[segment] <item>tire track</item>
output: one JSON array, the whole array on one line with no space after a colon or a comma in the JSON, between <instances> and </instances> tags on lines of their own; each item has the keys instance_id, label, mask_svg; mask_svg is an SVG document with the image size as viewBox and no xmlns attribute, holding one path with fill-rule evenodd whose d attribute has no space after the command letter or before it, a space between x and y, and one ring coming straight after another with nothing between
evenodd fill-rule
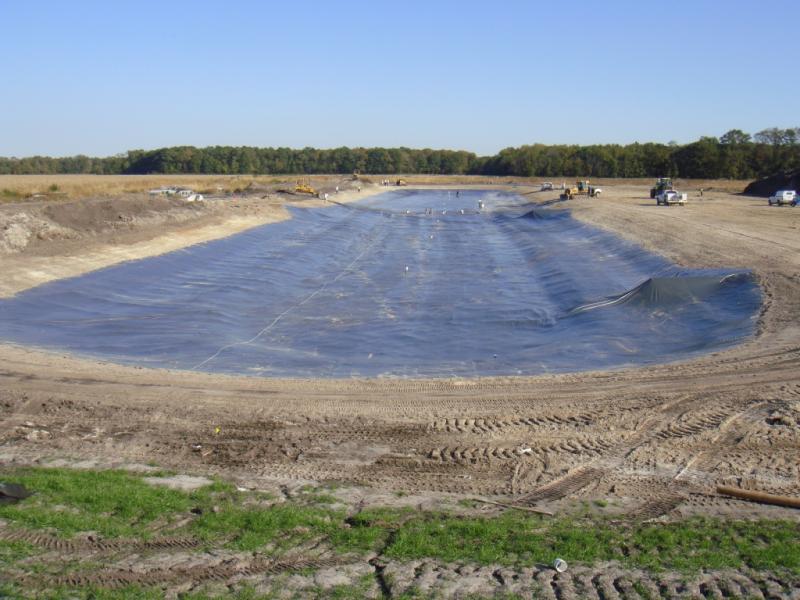
<instances>
[{"instance_id":1,"label":"tire track","mask_svg":"<svg viewBox=\"0 0 800 600\"><path fill-rule=\"evenodd\" d=\"M540 456L550 453L566 453L578 455L598 456L608 449L613 448L614 444L601 439L590 440L576 439L570 439L545 445L527 444L510 447L484 446L480 447L439 447L428 450L425 454L428 459L441 462L468 463L474 464L479 462L497 460L519 460L531 455Z\"/></svg>"},{"instance_id":2,"label":"tire track","mask_svg":"<svg viewBox=\"0 0 800 600\"><path fill-rule=\"evenodd\" d=\"M656 433L655 438L660 440L664 440L687 437L698 435L708 430L719 427L725 420L729 418L735 409L731 408L722 408L703 414L689 413L685 418L673 423L669 424L667 428Z\"/></svg>"},{"instance_id":3,"label":"tire track","mask_svg":"<svg viewBox=\"0 0 800 600\"><path fill-rule=\"evenodd\" d=\"M570 426L590 426L600 414L600 410L595 412L583 413L571 416L548 415L544 416L499 418L448 418L432 422L428 426L428 430L436 432L484 434L498 433L511 428L539 428L549 426L559 427Z\"/></svg>"},{"instance_id":4,"label":"tire track","mask_svg":"<svg viewBox=\"0 0 800 600\"><path fill-rule=\"evenodd\" d=\"M627 513L626 517L630 519L645 521L652 520L669 513L675 509L686 500L685 496L677 494L667 494L649 500Z\"/></svg>"},{"instance_id":5,"label":"tire track","mask_svg":"<svg viewBox=\"0 0 800 600\"><path fill-rule=\"evenodd\" d=\"M574 493L603 477L607 472L599 468L591 467L580 467L577 470L543 486L517 500L517 502L530 505L537 502L558 500Z\"/></svg>"},{"instance_id":6,"label":"tire track","mask_svg":"<svg viewBox=\"0 0 800 600\"><path fill-rule=\"evenodd\" d=\"M282 560L258 559L248 562L233 560L210 566L206 565L153 569L143 572L136 572L126 569L101 571L86 573L76 573L54 578L51 582L56 585L74 587L97 586L107 588L116 588L137 585L145 586L179 582L227 581L235 577L245 577L266 574L273 574L310 569L315 570L341 565L343 560L336 558L298 558L300 559Z\"/></svg>"},{"instance_id":7,"label":"tire track","mask_svg":"<svg viewBox=\"0 0 800 600\"><path fill-rule=\"evenodd\" d=\"M11 542L23 542L49 550L73 554L91 552L107 552L125 550L133 551L156 550L185 550L194 549L202 545L202 541L189 537L159 537L146 540L116 539L95 539L91 538L71 539L63 539L46 533L24 530L10 530L3 527L0 531L0 540Z\"/></svg>"},{"instance_id":8,"label":"tire track","mask_svg":"<svg viewBox=\"0 0 800 600\"><path fill-rule=\"evenodd\" d=\"M787 600L796 598L800 588L800 581L794 574L778 577L774 574L750 571L721 570L702 572L692 575L681 572L652 572L635 569L626 569L616 563L593 566L571 565L568 571L560 573L545 565L520 568L474 567L466 565L445 564L432 560L422 560L409 563L383 562L383 576L391 582L390 597L401 597L405 594L415 594L425 597L504 597L508 596L554 600L609 600L613 599L636 600L649 600L655 598L735 598Z\"/></svg>"}]
</instances>

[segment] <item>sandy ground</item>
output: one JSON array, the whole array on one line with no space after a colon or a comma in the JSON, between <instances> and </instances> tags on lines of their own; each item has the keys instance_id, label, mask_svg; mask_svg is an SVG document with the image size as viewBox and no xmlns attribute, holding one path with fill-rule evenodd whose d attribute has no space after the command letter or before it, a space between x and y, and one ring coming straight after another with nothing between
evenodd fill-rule
<instances>
[{"instance_id":1,"label":"sandy ground","mask_svg":"<svg viewBox=\"0 0 800 600\"><path fill-rule=\"evenodd\" d=\"M738 347L695 360L627 370L536 377L428 380L275 380L132 368L6 345L0 347L0 460L25 462L52 457L89 460L108 465L150 461L189 473L220 473L253 481L334 481L425 495L449 494L492 497L554 509L579 499L608 498L631 516L730 514L745 516L798 516L789 510L725 498L715 493L715 485L725 484L789 495L800 495L800 209L768 207L764 201L718 191L695 197L684 207L656 207L643 186L609 186L601 199L580 198L550 206L572 210L574 217L613 231L689 267L746 267L754 269L766 295L757 338ZM5 273L15 273L4 286L5 294L38 282L224 235L249 224L246 218L122 246L91 247L80 255L44 257L41 252L2 258ZM527 192L533 203L555 200L557 192ZM256 215L253 221L264 222L280 207L272 206L271 213ZM205 451L191 450L199 442Z\"/></svg>"},{"instance_id":2,"label":"sandy ground","mask_svg":"<svg viewBox=\"0 0 800 600\"><path fill-rule=\"evenodd\" d=\"M196 475L220 474L245 486L288 497L306 482L344 482L342 501L354 507L402 504L422 509L453 505L460 498L478 496L562 513L587 500L604 500L602 512L638 519L679 519L694 515L798 519L798 511L728 498L715 493L719 483L798 497L800 487L800 209L768 207L765 201L715 190L683 207L656 207L644 185L606 185L603 198L556 202L557 192L542 193L519 185L511 187L535 203L568 210L577 218L623 236L688 267L745 267L754 269L765 295L756 338L735 348L693 360L635 369L535 377L428 380L277 380L134 368L0 344L0 464L39 464L112 467L149 463ZM411 592L447 597L486 597L506 593L552 598L720 597L789 598L800 592L798 580L766 573L709 570L696 575L626 570L615 564L573 566L563 575L544 565L523 569L446 564L431 560L404 563L376 558L341 565L309 558L310 574L284 577L259 571L252 556L180 551L171 546L161 553L118 558L84 582L102 586L154 581L173 593L214 580L224 587L244 578L264 592L278 587L294 595L373 577L364 597L392 597ZM104 231L77 239L45 239L23 251L1 255L3 295L41 282L223 236L249 226L285 218L285 199L257 196L226 204L222 210L183 219L166 219L124 231ZM33 543L47 546L49 537L36 534Z\"/></svg>"}]
</instances>

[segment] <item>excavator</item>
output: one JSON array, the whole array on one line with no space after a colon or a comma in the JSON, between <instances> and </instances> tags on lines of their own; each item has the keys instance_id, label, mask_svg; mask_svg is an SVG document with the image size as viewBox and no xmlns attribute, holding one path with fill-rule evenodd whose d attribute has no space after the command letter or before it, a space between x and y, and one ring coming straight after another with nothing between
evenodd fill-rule
<instances>
[{"instance_id":1,"label":"excavator","mask_svg":"<svg viewBox=\"0 0 800 600\"><path fill-rule=\"evenodd\" d=\"M319 192L314 188L306 181L297 181L295 189L295 193L302 193L317 196L319 195Z\"/></svg>"}]
</instances>

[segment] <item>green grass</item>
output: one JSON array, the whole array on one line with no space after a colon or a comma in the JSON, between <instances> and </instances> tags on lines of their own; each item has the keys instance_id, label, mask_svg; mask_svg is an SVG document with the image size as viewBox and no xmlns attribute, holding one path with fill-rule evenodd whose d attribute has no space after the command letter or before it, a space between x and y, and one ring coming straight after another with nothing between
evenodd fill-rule
<instances>
[{"instance_id":1,"label":"green grass","mask_svg":"<svg viewBox=\"0 0 800 600\"><path fill-rule=\"evenodd\" d=\"M22 484L36 493L23 502L0 506L0 518L8 519L18 525L34 529L51 528L59 535L69 537L78 532L94 531L108 537L148 535L147 527L157 519L186 512L199 503L207 502L211 493L229 489L228 484L215 484L192 494L144 483L140 476L123 471L110 470L99 471L39 468L23 468L0 472L3 480Z\"/></svg>"},{"instance_id":2,"label":"green grass","mask_svg":"<svg viewBox=\"0 0 800 600\"><path fill-rule=\"evenodd\" d=\"M279 504L263 508L238 506L231 502L221 506L219 512L205 512L192 524L191 531L203 540L230 539L228 545L236 550L253 551L268 545L277 550L287 550L312 539L324 538L337 551L344 553L353 552L361 554L376 548L386 535L385 528L359 519L352 525L346 521L347 513L325 508L287 504Z\"/></svg>"},{"instance_id":3,"label":"green grass","mask_svg":"<svg viewBox=\"0 0 800 600\"><path fill-rule=\"evenodd\" d=\"M5 564L10 565L17 561L34 556L41 552L36 547L25 542L15 541L0 540L0 564Z\"/></svg>"},{"instance_id":4,"label":"green grass","mask_svg":"<svg viewBox=\"0 0 800 600\"><path fill-rule=\"evenodd\" d=\"M502 564L514 566L548 563L558 557L574 562L587 564L616 560L626 565L655 571L667 569L689 572L704 569L739 568L748 567L760 570L786 570L800 575L800 524L788 521L738 521L696 518L676 523L619 525L603 519L577 521L567 518L551 520L509 512L495 518L459 518L443 515L415 519L400 528L385 553L387 557L404 560L435 558L449 562L469 561L484 564Z\"/></svg>"},{"instance_id":5,"label":"green grass","mask_svg":"<svg viewBox=\"0 0 800 600\"><path fill-rule=\"evenodd\" d=\"M553 519L510 510L495 517L467 516L443 512L421 512L408 508L370 508L352 515L331 505L331 497L315 487L306 490L296 501L277 503L266 494L238 492L232 485L219 481L191 493L145 484L141 475L120 471L97 471L38 468L25 468L0 471L0 479L20 483L37 493L18 504L0 506L0 517L17 527L32 529L51 528L64 537L91 530L108 537L150 536L155 527L191 516L193 521L172 533L191 534L207 542L207 546L280 554L311 540L320 540L337 553L364 555L380 551L386 558L401 560L427 559L518 567L550 562L559 556L571 563L591 565L608 560L651 571L674 570L690 573L704 569L743 568L800 574L800 523L789 521L744 521L696 518L668 524L619 523L582 512ZM0 564L35 563L40 549L18 542L0 542Z\"/></svg>"}]
</instances>

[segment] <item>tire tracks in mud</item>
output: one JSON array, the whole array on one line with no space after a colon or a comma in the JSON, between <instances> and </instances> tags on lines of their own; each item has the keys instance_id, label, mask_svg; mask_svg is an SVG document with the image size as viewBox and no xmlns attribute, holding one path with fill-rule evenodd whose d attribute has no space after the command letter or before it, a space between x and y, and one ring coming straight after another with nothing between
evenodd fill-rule
<instances>
[{"instance_id":1,"label":"tire tracks in mud","mask_svg":"<svg viewBox=\"0 0 800 600\"><path fill-rule=\"evenodd\" d=\"M571 566L567 572L558 573L551 567L543 565L518 569L506 567L441 564L432 560L421 560L408 563L390 563L384 566L384 577L391 582L388 597L397 597L413 592L429 597L502 597L509 595L557 600L631 600L659 598L711 598L786 599L795 598L800 590L800 580L790 577L777 577L768 573L724 571L710 571L692 576L680 573L653 573L642 570L627 569L615 563L593 567Z\"/></svg>"},{"instance_id":2,"label":"tire tracks in mud","mask_svg":"<svg viewBox=\"0 0 800 600\"><path fill-rule=\"evenodd\" d=\"M229 560L215 565L198 565L186 567L158 568L140 572L125 569L97 571L89 573L76 573L55 578L51 583L61 586L81 587L86 586L100 586L106 588L116 588L137 585L147 586L166 583L187 582L197 583L209 581L226 581L236 578L268 574L275 575L280 573L310 569L316 570L340 565L343 561L338 558L306 558L289 560L256 558L250 561Z\"/></svg>"},{"instance_id":3,"label":"tire tracks in mud","mask_svg":"<svg viewBox=\"0 0 800 600\"><path fill-rule=\"evenodd\" d=\"M198 548L203 544L200 540L188 536L158 537L143 540L125 539L99 539L89 538L67 539L41 532L17 529L0 528L0 540L8 542L22 542L52 551L74 554L103 552L114 552L126 550L131 552L161 550L188 550Z\"/></svg>"}]
</instances>

